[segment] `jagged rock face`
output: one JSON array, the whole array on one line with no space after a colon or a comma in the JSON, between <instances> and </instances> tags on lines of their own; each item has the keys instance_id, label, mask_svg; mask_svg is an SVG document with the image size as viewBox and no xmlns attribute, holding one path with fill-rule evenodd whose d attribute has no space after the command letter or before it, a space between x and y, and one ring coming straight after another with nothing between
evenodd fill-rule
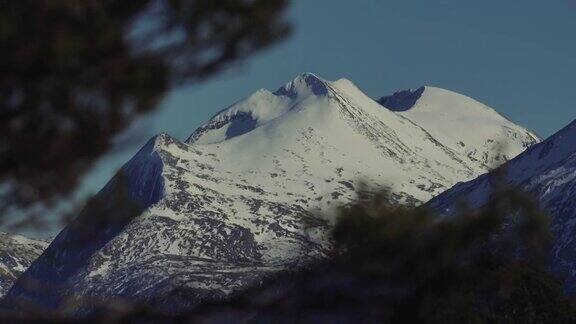
<instances>
[{"instance_id":1,"label":"jagged rock face","mask_svg":"<svg viewBox=\"0 0 576 324\"><path fill-rule=\"evenodd\" d=\"M48 243L44 241L30 239L23 236L3 233L0 233L0 297L4 296L16 280L32 263L42 252L47 247Z\"/></svg>"},{"instance_id":2,"label":"jagged rock face","mask_svg":"<svg viewBox=\"0 0 576 324\"><path fill-rule=\"evenodd\" d=\"M472 208L481 208L485 205L492 190L491 182L496 175L503 185L520 188L537 199L542 209L551 216L551 229L555 238L552 250L552 270L559 276L566 279L566 290L571 294L576 293L576 246L573 235L576 231L576 186L576 121L543 142L533 146L517 157L504 165L506 172L505 178L500 174L486 174L469 182L460 184L431 200L428 205L446 216L455 213L459 204L465 202Z\"/></svg>"},{"instance_id":3,"label":"jagged rock face","mask_svg":"<svg viewBox=\"0 0 576 324\"><path fill-rule=\"evenodd\" d=\"M353 200L361 182L375 188L387 188L396 204L417 204L425 201L460 181L470 179L488 170L489 165L453 148L453 139L459 134L446 135L440 140L432 136L435 127L420 125L399 113L387 109L365 95L347 79L329 82L310 74L303 74L273 93L262 89L222 111L196 130L184 144L164 134L153 138L98 195L73 224L64 230L22 278L46 281L58 288L42 293L33 292L17 284L7 297L7 306L19 299L51 307L60 307L66 298L91 297L121 297L160 300L164 306L173 307L182 301L178 300L181 290L196 297L195 302L208 298L222 298L236 289L255 283L271 272L301 266L309 260L324 256L329 246L328 234L337 207ZM533 135L491 111L492 118L517 134L503 139L516 153L538 139ZM484 114L484 106L468 107L469 118L475 114ZM481 140L486 141L499 134L480 134Z\"/></svg>"}]
</instances>

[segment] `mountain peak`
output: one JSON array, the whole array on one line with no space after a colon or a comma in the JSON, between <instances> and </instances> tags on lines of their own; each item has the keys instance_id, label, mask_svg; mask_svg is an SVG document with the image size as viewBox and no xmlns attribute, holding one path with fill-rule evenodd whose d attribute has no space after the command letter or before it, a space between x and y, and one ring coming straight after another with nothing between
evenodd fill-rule
<instances>
[{"instance_id":1,"label":"mountain peak","mask_svg":"<svg viewBox=\"0 0 576 324\"><path fill-rule=\"evenodd\" d=\"M150 138L138 152L136 156L150 155L157 151L165 148L172 144L177 144L181 142L168 134L164 132L161 133L157 134Z\"/></svg>"},{"instance_id":2,"label":"mountain peak","mask_svg":"<svg viewBox=\"0 0 576 324\"><path fill-rule=\"evenodd\" d=\"M328 81L321 78L310 72L306 72L299 75L293 80L288 83L277 90L274 94L287 96L291 98L295 98L304 94L308 94L310 93L317 96L322 96L327 95L328 91Z\"/></svg>"},{"instance_id":3,"label":"mountain peak","mask_svg":"<svg viewBox=\"0 0 576 324\"><path fill-rule=\"evenodd\" d=\"M326 97L333 88L331 82L319 77L312 73L307 72L299 75L273 93L265 89L260 89L244 99L237 102L216 114L208 122L196 129L186 141L188 143L206 144L218 142L242 135L285 114L293 107L295 103L309 97Z\"/></svg>"},{"instance_id":4,"label":"mountain peak","mask_svg":"<svg viewBox=\"0 0 576 324\"><path fill-rule=\"evenodd\" d=\"M292 82L303 82L308 83L323 82L323 83L327 82L326 80L322 78L311 72L306 72L299 74L297 77L296 76Z\"/></svg>"}]
</instances>

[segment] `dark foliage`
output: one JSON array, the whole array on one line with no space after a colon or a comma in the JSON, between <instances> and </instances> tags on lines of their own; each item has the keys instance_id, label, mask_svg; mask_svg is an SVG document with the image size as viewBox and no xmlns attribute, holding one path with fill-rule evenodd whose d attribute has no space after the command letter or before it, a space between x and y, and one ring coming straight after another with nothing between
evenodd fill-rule
<instances>
[{"instance_id":1,"label":"dark foliage","mask_svg":"<svg viewBox=\"0 0 576 324\"><path fill-rule=\"evenodd\" d=\"M200 305L190 312L174 316L156 312L146 305L135 306L125 303L97 303L102 306L92 316L79 321L116 322L146 321L219 323L224 322L336 322L340 323L375 322L411 323L416 322L434 323L489 322L562 323L576 321L576 310L572 302L563 295L561 281L548 273L549 246L552 239L548 227L548 216L540 212L534 202L523 194L510 190L499 190L485 208L479 211L462 210L459 214L446 218L439 218L423 208L408 208L389 205L385 196L362 197L357 203L342 209L333 232L334 249L332 257L312 263L305 269L284 272L258 286L239 293L226 301ZM177 290L183 300L187 298L185 290Z\"/></svg>"},{"instance_id":2,"label":"dark foliage","mask_svg":"<svg viewBox=\"0 0 576 324\"><path fill-rule=\"evenodd\" d=\"M423 208L409 208L390 205L384 195L361 197L358 202L342 210L333 231L334 248L332 257L311 264L305 269L284 272L260 285L239 293L228 300L200 305L190 312L177 315L160 314L150 305L135 305L122 301L91 301L90 305L100 305L91 316L77 320L81 322L124 322L143 321L220 323L225 322L332 322L346 323L367 322L424 322L428 323L493 322L560 323L576 321L576 310L572 302L563 295L561 281L548 273L549 247L552 240L548 227L548 216L542 213L530 198L514 190L501 190L496 192L489 204L479 211L462 210L459 214L445 218L439 218ZM184 288L174 292L183 300L189 299L193 305L193 296L187 295ZM59 318L57 313L43 319L52 320ZM26 312L27 316L43 314Z\"/></svg>"},{"instance_id":3,"label":"dark foliage","mask_svg":"<svg viewBox=\"0 0 576 324\"><path fill-rule=\"evenodd\" d=\"M268 283L240 294L228 302L203 306L184 318L209 322L236 321L252 322L315 322L321 321L337 322L448 323L491 322L560 323L576 321L576 311L572 303L563 295L561 282L548 273L548 250L551 239L547 223L547 216L540 212L531 199L515 191L499 191L487 207L478 212L464 211L454 217L439 219L423 208L411 209L388 205L382 197L361 200L356 204L343 210L333 233L335 249L333 258L312 265L306 270L283 274Z\"/></svg>"},{"instance_id":4,"label":"dark foliage","mask_svg":"<svg viewBox=\"0 0 576 324\"><path fill-rule=\"evenodd\" d=\"M155 108L162 95L172 87L209 77L233 63L285 37L290 30L283 17L287 4L287 0L78 0L20 0L15 1L0 1L0 134L0 211L4 214L9 207L23 208L39 202L49 203L73 190L81 176L95 160L109 149L114 136L126 128L134 118Z\"/></svg>"}]
</instances>

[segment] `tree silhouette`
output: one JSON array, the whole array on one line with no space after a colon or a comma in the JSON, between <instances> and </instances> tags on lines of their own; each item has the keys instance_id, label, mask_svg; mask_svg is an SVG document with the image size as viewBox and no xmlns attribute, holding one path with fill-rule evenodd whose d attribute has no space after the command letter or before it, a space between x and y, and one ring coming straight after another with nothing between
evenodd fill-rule
<instances>
[{"instance_id":1,"label":"tree silhouette","mask_svg":"<svg viewBox=\"0 0 576 324\"><path fill-rule=\"evenodd\" d=\"M307 269L284 272L263 285L247 290L224 302L204 305L190 313L177 318L212 323L232 320L238 322L330 322L347 323L370 322L413 323L473 323L496 322L556 323L573 322L576 318L576 311L573 304L563 295L561 281L548 273L549 247L552 238L548 226L548 219L528 196L513 190L498 190L486 207L478 211L463 210L453 217L440 218L423 208L409 208L390 205L384 195L362 198L356 203L342 210L333 231L334 253L332 257L309 265ZM140 312L136 317L154 316Z\"/></svg>"},{"instance_id":2,"label":"tree silhouette","mask_svg":"<svg viewBox=\"0 0 576 324\"><path fill-rule=\"evenodd\" d=\"M171 88L202 80L288 35L290 29L283 16L288 0L84 0L80 1L60 0L40 1L34 0L0 1L0 124L0 214L5 215L10 208L24 208L39 202L48 204L70 193L76 186L80 177L89 169L94 161L108 150L115 135L124 130L137 116L155 109L160 98Z\"/></svg>"}]
</instances>

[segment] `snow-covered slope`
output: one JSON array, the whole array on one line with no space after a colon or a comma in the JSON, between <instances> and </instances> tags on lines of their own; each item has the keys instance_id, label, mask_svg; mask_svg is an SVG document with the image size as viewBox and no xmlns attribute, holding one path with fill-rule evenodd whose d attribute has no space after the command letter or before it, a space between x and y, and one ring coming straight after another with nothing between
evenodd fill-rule
<instances>
[{"instance_id":1,"label":"snow-covered slope","mask_svg":"<svg viewBox=\"0 0 576 324\"><path fill-rule=\"evenodd\" d=\"M491 108L475 100L447 90L431 87L423 87L414 91L403 91L389 97L380 98L379 102L393 110L425 129L437 140L451 149L472 159L493 168L509 160L523 151L538 140L537 136L510 122Z\"/></svg>"},{"instance_id":2,"label":"snow-covered slope","mask_svg":"<svg viewBox=\"0 0 576 324\"><path fill-rule=\"evenodd\" d=\"M19 235L0 233L0 297L2 297L9 289L16 280L32 263L42 252L48 245L48 243L44 241L35 240Z\"/></svg>"},{"instance_id":3,"label":"snow-covered slope","mask_svg":"<svg viewBox=\"0 0 576 324\"><path fill-rule=\"evenodd\" d=\"M22 285L16 285L9 293L8 303L19 298L55 307L71 295L152 298L158 294L178 298L182 289L197 296L197 300L222 297L239 287L253 283L272 271L302 265L309 259L323 256L328 246L327 235L332 219L321 215L331 215L336 206L351 201L361 181L373 187L388 187L397 203L416 204L427 200L458 182L473 178L488 170L486 163L454 148L453 140L458 134L437 139L432 134L438 124L419 124L400 113L383 107L345 79L329 82L306 72L274 92L261 90L223 110L195 131L184 144L164 134L153 138L98 195L72 225L65 229L23 277L49 282L51 286L60 288L41 293L31 293ZM500 134L478 133L479 144L498 139L517 151L538 140L533 135L503 118L500 126L519 131L516 135L500 138ZM500 116L482 106L466 105L468 118L491 114L496 121ZM454 95L449 104L459 104L465 97ZM165 306L179 304L168 298L162 298ZM461 122L457 119L442 121L443 126ZM484 155L485 146L475 148Z\"/></svg>"},{"instance_id":4,"label":"snow-covered slope","mask_svg":"<svg viewBox=\"0 0 576 324\"><path fill-rule=\"evenodd\" d=\"M506 175L505 179L498 175L503 183L511 186L520 188L537 198L541 206L552 218L551 227L556 240L553 246L553 269L555 273L567 279L567 291L573 294L576 290L576 243L573 238L576 230L576 120L554 135L542 142L530 148L505 165ZM480 208L485 205L491 192L491 180L494 174L486 174L466 183L459 184L429 202L430 206L444 214L450 214L456 211L459 203L465 202L473 208Z\"/></svg>"}]
</instances>

